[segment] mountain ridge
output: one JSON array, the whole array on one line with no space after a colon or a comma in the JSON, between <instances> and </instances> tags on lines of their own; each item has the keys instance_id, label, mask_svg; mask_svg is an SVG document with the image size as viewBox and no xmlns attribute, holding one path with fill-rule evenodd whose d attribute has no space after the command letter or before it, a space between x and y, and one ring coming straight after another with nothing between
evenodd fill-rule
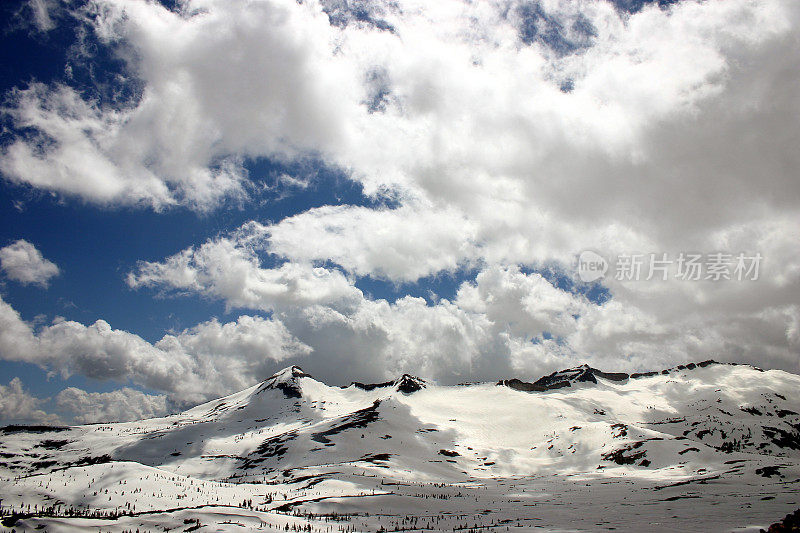
<instances>
[{"instance_id":1,"label":"mountain ridge","mask_svg":"<svg viewBox=\"0 0 800 533\"><path fill-rule=\"evenodd\" d=\"M554 372L540 378L534 382L526 382L516 378L498 380L497 385L504 385L518 390L542 392L549 390L570 386L576 382L588 382L597 383L597 377L614 381L620 381L654 376L659 374L667 375L674 371L687 370L722 364L735 365L744 365L739 363L722 363L712 360L707 360L700 362L683 364L659 371L637 372L632 373L620 372L608 372L597 369L585 364L575 367ZM746 364L759 372L763 370Z\"/></svg>"},{"instance_id":2,"label":"mountain ridge","mask_svg":"<svg viewBox=\"0 0 800 533\"><path fill-rule=\"evenodd\" d=\"M564 508L581 514L585 530L597 530L584 510L601 504L611 506L624 499L644 505L614 511L617 529L634 531L654 522L654 511L698 516L688 504L701 505L710 523L742 524L745 494L760 494L760 509L774 517L785 514L800 474L800 376L780 371L706 361L649 373L611 373L583 365L549 374L529 383L511 379L463 386L442 385L407 374L383 383L329 386L293 365L246 389L166 417L131 422L52 428L16 426L0 432L0 498L15 509L29 503L46 508L59 501L63 511L112 514L130 530L147 524L124 514L135 506L137 513L164 513L172 520L201 517L222 531L235 530L225 520L245 520L240 502L248 500L247 513L279 528L290 523L329 532L324 523L308 516L347 514L350 532L398 528L426 509L448 528L525 526L522 503L533 494L549 495L529 501L542 523L556 529L564 524ZM30 530L49 523L45 517L30 517ZM209 506L228 518L211 518Z\"/></svg>"},{"instance_id":3,"label":"mountain ridge","mask_svg":"<svg viewBox=\"0 0 800 533\"><path fill-rule=\"evenodd\" d=\"M530 392L541 392L570 386L574 383L592 382L596 384L598 377L613 381L620 381L654 376L659 374L666 375L676 371L689 370L715 365L746 366L763 373L763 369L745 363L721 362L711 359L698 362L691 362L656 371L635 372L631 373L603 371L586 364L561 370L542 376L532 383L515 377L498 380L495 384ZM402 392L411 393L426 387L430 381L404 372L400 377L382 382L370 383L351 381L349 385L341 385L340 388L354 387L367 391L392 387L399 388ZM297 378L302 377L314 378L298 365L291 365L280 370L259 383L260 389L277 388L285 391L286 396L296 394ZM483 383L487 383L491 381L462 382L454 386L470 386Z\"/></svg>"}]
</instances>

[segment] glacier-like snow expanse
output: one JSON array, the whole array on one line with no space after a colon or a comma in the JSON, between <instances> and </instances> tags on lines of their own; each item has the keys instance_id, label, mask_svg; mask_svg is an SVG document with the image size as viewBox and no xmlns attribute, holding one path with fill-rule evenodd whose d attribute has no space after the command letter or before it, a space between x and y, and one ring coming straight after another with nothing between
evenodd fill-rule
<instances>
[{"instance_id":1,"label":"glacier-like snow expanse","mask_svg":"<svg viewBox=\"0 0 800 533\"><path fill-rule=\"evenodd\" d=\"M800 491L800 375L748 366L707 362L642 374L606 373L583 365L530 382L515 380L444 387L406 374L392 382L335 387L319 382L296 367L287 368L255 386L169 417L123 423L63 427L8 426L0 430L0 493L4 530L64 532L79 531L402 531L757 531L797 508Z\"/></svg>"}]
</instances>

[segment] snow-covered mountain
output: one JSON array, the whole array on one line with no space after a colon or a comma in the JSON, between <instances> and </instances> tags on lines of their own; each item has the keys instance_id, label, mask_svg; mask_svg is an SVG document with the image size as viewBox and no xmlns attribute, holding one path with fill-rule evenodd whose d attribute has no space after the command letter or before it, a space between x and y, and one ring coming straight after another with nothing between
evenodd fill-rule
<instances>
[{"instance_id":1,"label":"snow-covered mountain","mask_svg":"<svg viewBox=\"0 0 800 533\"><path fill-rule=\"evenodd\" d=\"M663 531L685 530L718 531L766 525L797 507L800 467L800 375L707 361L657 372L631 374L603 372L584 365L529 382L516 380L445 387L408 375L382 383L332 387L291 366L252 387L172 416L135 422L65 427L8 426L0 430L0 504L7 515L2 525L21 531L165 530L238 531L289 527L308 531L445 530L499 531L538 528L544 531L582 530Z\"/></svg>"}]
</instances>

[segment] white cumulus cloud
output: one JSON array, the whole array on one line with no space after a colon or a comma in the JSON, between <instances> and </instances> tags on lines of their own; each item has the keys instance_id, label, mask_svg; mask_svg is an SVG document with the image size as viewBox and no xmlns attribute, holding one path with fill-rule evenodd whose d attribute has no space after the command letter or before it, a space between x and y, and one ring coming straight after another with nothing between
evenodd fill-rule
<instances>
[{"instance_id":1,"label":"white cumulus cloud","mask_svg":"<svg viewBox=\"0 0 800 533\"><path fill-rule=\"evenodd\" d=\"M698 358L738 359L797 371L800 363L796 301L800 301L800 264L796 250L800 222L799 123L795 117L800 101L800 5L793 0L686 0L662 9L653 3L632 15L603 0L538 2L541 10L567 30L547 37L530 31L545 22L517 1L402 0L369 3L359 21L341 2L187 0L173 13L154 1L94 0L79 12L96 36L125 62L128 81L141 89L133 100L114 105L84 98L73 86L35 83L12 91L4 111L18 130L0 152L0 168L6 180L107 205L130 204L162 209L177 205L210 210L230 199L245 202L254 190L245 162L264 157L288 163L311 154L348 173L370 195L391 197L394 207L322 206L267 225L256 222L166 257L141 262L128 277L129 286L220 299L230 308L266 310L333 375L348 361L372 374L419 368L433 376L486 376L513 370L533 372L584 360L648 368ZM760 252L765 260L758 282L720 283L603 281L612 299L601 306L557 287L533 271L554 267L568 277L575 255L588 248L610 258L621 253ZM99 367L118 375L138 375L159 390L179 390L171 380L176 367L198 377L210 362L186 352L203 353L203 347L176 334L155 345L101 322L88 326L64 321L35 332L16 318L0 338L12 336L43 358L42 343L71 347L61 367L92 371L81 354L105 354ZM481 272L463 285L454 299L431 305L411 296L391 302L366 298L354 284L361 275L405 284L467 266ZM213 346L223 325L210 322L185 334ZM253 353L248 338L233 335L241 354ZM243 374L257 367L243 354L244 366L230 365ZM164 360L163 351L177 342L176 357Z\"/></svg>"},{"instance_id":2,"label":"white cumulus cloud","mask_svg":"<svg viewBox=\"0 0 800 533\"><path fill-rule=\"evenodd\" d=\"M32 395L25 390L20 379L16 376L6 385L0 385L0 421L7 423L27 423L57 425L61 423L60 418L54 414L48 413L40 408L45 401Z\"/></svg>"},{"instance_id":3,"label":"white cumulus cloud","mask_svg":"<svg viewBox=\"0 0 800 533\"><path fill-rule=\"evenodd\" d=\"M74 422L82 424L116 422L122 422L163 416L169 413L169 406L166 395L152 395L127 387L104 393L92 393L73 387L68 387L57 394L55 400L58 407L63 410L72 413Z\"/></svg>"},{"instance_id":4,"label":"white cumulus cloud","mask_svg":"<svg viewBox=\"0 0 800 533\"><path fill-rule=\"evenodd\" d=\"M30 242L21 239L0 249L0 268L9 278L24 284L35 284L45 288L50 280L61 272L56 264L44 258L40 251Z\"/></svg>"},{"instance_id":5,"label":"white cumulus cloud","mask_svg":"<svg viewBox=\"0 0 800 533\"><path fill-rule=\"evenodd\" d=\"M133 333L114 329L102 319L88 326L59 318L51 324L36 330L22 320L18 312L0 298L0 359L29 362L65 377L77 374L100 380L131 381L146 388L167 392L176 405L187 405L236 391L270 375L275 365L286 359L302 357L310 353L311 349L293 337L280 321L258 317L244 316L233 322L222 324L215 320L204 322L176 334L168 334L153 345Z\"/></svg>"}]
</instances>

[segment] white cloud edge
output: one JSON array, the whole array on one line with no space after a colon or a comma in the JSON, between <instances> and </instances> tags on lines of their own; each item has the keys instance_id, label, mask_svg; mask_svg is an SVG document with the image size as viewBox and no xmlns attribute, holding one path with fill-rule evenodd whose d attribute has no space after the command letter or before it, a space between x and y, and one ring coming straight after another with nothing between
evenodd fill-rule
<instances>
[{"instance_id":1,"label":"white cloud edge","mask_svg":"<svg viewBox=\"0 0 800 533\"><path fill-rule=\"evenodd\" d=\"M23 239L20 239L0 249L0 268L7 277L24 285L31 284L46 288L52 278L60 275L60 269L56 264L43 257L42 253L31 243Z\"/></svg>"}]
</instances>

